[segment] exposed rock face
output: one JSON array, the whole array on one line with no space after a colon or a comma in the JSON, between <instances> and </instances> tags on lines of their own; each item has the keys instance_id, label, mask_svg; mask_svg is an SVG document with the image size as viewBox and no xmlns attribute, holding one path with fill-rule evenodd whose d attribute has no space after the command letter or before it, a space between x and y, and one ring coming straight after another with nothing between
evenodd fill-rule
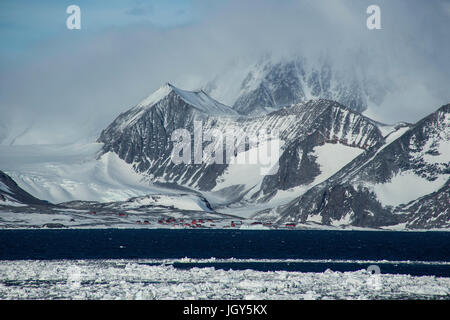
<instances>
[{"instance_id":1,"label":"exposed rock face","mask_svg":"<svg viewBox=\"0 0 450 320\"><path fill-rule=\"evenodd\" d=\"M298 57L293 59L285 59L277 61L264 60L256 64L249 69L248 73L242 81L238 95L233 104L233 108L241 114L254 116L264 114L293 104L305 102L312 99L327 99L337 101L355 111L361 112L368 108L368 104L379 105L388 91L385 85L367 79L354 70L347 69L343 71L336 70L330 62L324 59L317 63L311 64L303 58ZM219 76L215 83L209 84L208 88L216 88L223 85Z\"/></svg>"},{"instance_id":2,"label":"exposed rock face","mask_svg":"<svg viewBox=\"0 0 450 320\"><path fill-rule=\"evenodd\" d=\"M250 186L253 200L273 195L279 190L284 190L312 182L321 172L313 154L315 147L327 144L339 144L362 151L384 140L383 136L375 123L369 119L335 102L327 100L319 100L298 104L255 118L239 117L231 108L221 107L227 112L215 112L209 104L218 103L208 97L204 97L205 104L200 108L196 107L196 100L191 97L199 93L189 93L170 86L163 94L156 94L157 99L149 98L150 104L142 104L120 115L101 135L98 141L104 143L103 152L114 152L127 162L133 164L137 171L147 175L155 181L179 184L203 191L209 191L220 187L219 181L234 179L226 175L229 168L229 164L174 164L171 158L173 147L171 136L175 129L182 128L194 133L196 121L201 121L203 128L203 135L214 135L215 130L224 133L241 131L248 133L268 132L278 130L282 146L280 150L279 168L274 175L261 176L256 185ZM241 188L242 194L249 191L236 183L235 188Z\"/></svg>"},{"instance_id":3,"label":"exposed rock face","mask_svg":"<svg viewBox=\"0 0 450 320\"><path fill-rule=\"evenodd\" d=\"M437 191L413 201L405 205L399 206L396 210L397 213L406 215L406 223L405 227L413 229L422 228L449 228L450 226L449 206L450 200L450 184L448 180L444 187Z\"/></svg>"},{"instance_id":4,"label":"exposed rock face","mask_svg":"<svg viewBox=\"0 0 450 320\"><path fill-rule=\"evenodd\" d=\"M167 84L136 106L120 115L101 134L98 141L104 144L99 157L112 151L155 185L163 183L170 194L150 195L112 203L84 203L82 208L94 207L119 213L123 208L137 204L143 212L150 208L157 214L192 211L197 214L235 215L236 210L250 210L248 215L256 219L282 224L293 222L309 225L319 224L340 227L352 226L374 228L386 227L414 229L450 228L450 105L446 105L414 124L400 124L391 126L378 123L335 101L322 99L298 103L255 117L239 115L234 109L218 102L202 91L188 92ZM18 210L33 212L55 212L67 209L63 206L49 206L49 203L35 198L23 190L6 173L0 172L0 205L13 211ZM269 164L277 169L268 173L260 172L261 164L230 164L230 159L260 151L262 144L278 140L279 152L272 154ZM179 129L187 130L190 146L189 154L194 161L196 149L202 151L199 163L177 163L173 161L175 146L172 135ZM231 132L233 146L244 143L244 149L230 150L227 139ZM224 163L207 162L220 153L224 155ZM245 136L256 136L262 140L245 142ZM268 139L266 133L277 134ZM289 94L279 93L288 100ZM22 210L18 205L29 206Z\"/></svg>"},{"instance_id":5,"label":"exposed rock face","mask_svg":"<svg viewBox=\"0 0 450 320\"><path fill-rule=\"evenodd\" d=\"M305 222L315 216L320 216L323 224L333 224L333 220L345 224L366 227L401 224L408 228L427 228L448 227L450 219L449 188L450 164L450 105L445 105L410 128L397 138L386 144L378 145L358 157L329 179L313 188L286 206L278 209L280 214L280 221L296 221ZM403 202L405 196L411 195L412 199ZM415 194L424 194L416 199ZM395 201L396 193L400 199ZM437 191L428 193L429 189Z\"/></svg>"},{"instance_id":6,"label":"exposed rock face","mask_svg":"<svg viewBox=\"0 0 450 320\"><path fill-rule=\"evenodd\" d=\"M286 190L293 187L312 183L317 176L322 172L316 160L318 156L314 156L314 148L328 144L339 144L363 150L367 150L378 143L382 143L384 139L381 133L375 124L369 119L342 106L342 105L326 100L319 100L314 102L312 101L275 112L275 114L283 114L285 113L294 114L303 119L310 117L311 122L307 124L309 127L307 132L294 138L289 139L283 153L280 158L280 169L276 175L266 176L263 181L262 190L264 193L273 192L277 190Z\"/></svg>"},{"instance_id":7,"label":"exposed rock face","mask_svg":"<svg viewBox=\"0 0 450 320\"><path fill-rule=\"evenodd\" d=\"M229 198L225 203L243 208L248 205L266 203L266 207L254 216L259 219L284 222L316 223L339 226L377 227L399 225L409 228L429 228L447 226L449 219L448 190L449 164L449 104L443 107L414 125L400 124L386 131L387 126L376 122L351 109L331 100L319 99L291 105L257 117L240 116L231 108L219 103L203 92L189 92L167 85L135 107L119 116L100 136L99 141L104 143L103 153L114 152L153 182L169 183L202 192L213 192ZM280 151L277 157L277 170L267 175L256 174L249 168L237 170L227 162L221 164L204 162L196 164L175 164L171 159L174 147L171 137L175 130L181 128L193 133L200 120L204 136L219 136L228 132L254 133L277 131L280 142ZM246 146L245 152L250 152L259 146L254 144ZM222 150L227 160L227 147L221 146L218 150ZM290 94L279 92L280 96L290 99ZM202 143L203 150L209 143L213 140Z\"/></svg>"},{"instance_id":8,"label":"exposed rock face","mask_svg":"<svg viewBox=\"0 0 450 320\"><path fill-rule=\"evenodd\" d=\"M214 185L215 178L223 172L226 166L218 164L209 165L205 164L175 164L171 159L173 144L171 137L173 132L178 129L184 129L193 134L195 121L201 121L206 130L215 124L221 117L225 117L224 122L234 121L237 116L236 112L230 108L220 104L201 92L185 92L168 84L160 89L154 95L149 97L149 103L145 101L134 108L122 114L106 129L102 132L98 141L104 143L103 152L116 152L120 158L133 165L138 172L144 173L153 179L161 178L165 182L176 182L180 184L195 185L202 189L211 189Z\"/></svg>"}]
</instances>

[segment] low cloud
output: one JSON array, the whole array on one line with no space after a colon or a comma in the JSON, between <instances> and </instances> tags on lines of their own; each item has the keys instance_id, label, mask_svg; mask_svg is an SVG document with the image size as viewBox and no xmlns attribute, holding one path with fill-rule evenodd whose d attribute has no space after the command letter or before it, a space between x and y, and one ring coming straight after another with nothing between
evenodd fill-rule
<instances>
[{"instance_id":1,"label":"low cloud","mask_svg":"<svg viewBox=\"0 0 450 320\"><path fill-rule=\"evenodd\" d=\"M203 86L231 65L252 63L268 52L275 57L288 57L294 54L312 59L324 53L331 57L336 68L344 69L358 65L370 76L395 88L381 105L371 111L379 120L390 122L403 120L413 122L438 108L442 104L450 102L449 82L450 72L448 31L450 27L447 10L449 1L378 1L382 14L382 30L369 31L366 27L366 9L373 1L271 1L267 0L205 1L192 1L193 20L174 27L161 27L143 23L94 31L70 31L34 47L20 63L12 67L2 64L0 75L0 136L4 143L28 144L35 143L63 143L92 140L120 113L133 106L168 80L183 88L194 89ZM140 14L152 9L135 6L128 11Z\"/></svg>"}]
</instances>

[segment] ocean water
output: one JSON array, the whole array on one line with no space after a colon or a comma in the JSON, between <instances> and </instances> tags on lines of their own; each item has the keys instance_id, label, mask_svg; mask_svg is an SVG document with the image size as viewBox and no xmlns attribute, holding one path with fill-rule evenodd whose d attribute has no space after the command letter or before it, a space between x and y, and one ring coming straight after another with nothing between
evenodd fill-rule
<instances>
[{"instance_id":1,"label":"ocean water","mask_svg":"<svg viewBox=\"0 0 450 320\"><path fill-rule=\"evenodd\" d=\"M285 271L312 272L323 272L329 270L342 272L366 269L371 265L377 265L382 273L421 276L428 275L442 277L450 277L450 233L446 232L330 231L291 230L287 231L269 230L170 230L166 229L148 230L116 229L94 229L90 230L0 230L0 260L85 260L118 259L146 260L140 263L151 265L169 264L178 269L203 268L211 267L226 270Z\"/></svg>"},{"instance_id":2,"label":"ocean water","mask_svg":"<svg viewBox=\"0 0 450 320\"><path fill-rule=\"evenodd\" d=\"M0 230L0 299L234 299L419 299L450 299L450 259L449 249L450 233L442 232L301 231L213 230L120 230L103 229L95 230Z\"/></svg>"}]
</instances>

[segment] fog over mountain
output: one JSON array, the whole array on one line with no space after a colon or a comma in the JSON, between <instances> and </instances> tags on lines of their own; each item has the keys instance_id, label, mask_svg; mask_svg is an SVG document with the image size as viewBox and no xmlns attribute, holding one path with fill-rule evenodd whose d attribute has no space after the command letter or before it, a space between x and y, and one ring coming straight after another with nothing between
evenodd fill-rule
<instances>
[{"instance_id":1,"label":"fog over mountain","mask_svg":"<svg viewBox=\"0 0 450 320\"><path fill-rule=\"evenodd\" d=\"M450 4L449 0L423 1L378 1L381 11L381 30L368 30L366 26L366 8L373 3L369 1L249 1L225 1L215 2L198 0L189 2L189 18L183 17L171 24L161 25L145 16L152 14L151 10L143 10L138 2L129 2L129 8L115 9L113 5L95 10L87 5L80 4L84 19L81 31L65 30L65 8L61 7L60 23L50 26L34 22L30 32L40 33L46 28L50 30L49 34L21 51L13 50L15 38L8 37L9 20L14 20L16 25L30 27L30 15L53 18L58 12L46 12L46 5L30 4L29 10L16 10L13 16L0 15L0 19L5 27L0 34L2 45L0 64L0 144L48 144L95 140L101 131L119 114L167 82L188 90L207 87L216 79L220 79L210 93L213 98L232 106L239 95L240 86L249 68L262 60L278 61L301 57L314 64L326 58L335 72L352 71L385 90L382 101L367 105L366 115L389 124L399 121L415 122L450 101L448 86L450 74L449 50ZM8 12L7 4L0 4L1 12ZM130 16L141 16L143 20L128 20ZM93 25L99 20L103 24L99 27ZM106 16L114 17L108 22Z\"/></svg>"}]
</instances>

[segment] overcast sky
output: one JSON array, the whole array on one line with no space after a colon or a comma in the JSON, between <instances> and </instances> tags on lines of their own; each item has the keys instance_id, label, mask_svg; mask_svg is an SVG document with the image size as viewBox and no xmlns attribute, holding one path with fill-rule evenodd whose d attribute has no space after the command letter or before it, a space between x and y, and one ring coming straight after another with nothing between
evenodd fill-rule
<instances>
[{"instance_id":1,"label":"overcast sky","mask_svg":"<svg viewBox=\"0 0 450 320\"><path fill-rule=\"evenodd\" d=\"M288 0L120 0L98 1L90 0L48 1L1 0L0 6L0 143L30 144L35 143L63 143L92 140L120 113L133 106L168 80L185 89L193 89L204 85L235 62L251 63L267 52L275 56L303 55L310 58L324 52L331 53L340 67L357 63L364 64L376 81L392 81L396 89L379 108L370 111L379 120L388 122L403 121L414 122L444 104L450 102L450 0L392 0L388 1ZM366 26L366 7L372 4L380 5L382 30L368 30ZM76 3L81 9L81 30L67 30L66 25L66 7ZM361 51L364 58L359 61L354 59Z\"/></svg>"}]
</instances>

